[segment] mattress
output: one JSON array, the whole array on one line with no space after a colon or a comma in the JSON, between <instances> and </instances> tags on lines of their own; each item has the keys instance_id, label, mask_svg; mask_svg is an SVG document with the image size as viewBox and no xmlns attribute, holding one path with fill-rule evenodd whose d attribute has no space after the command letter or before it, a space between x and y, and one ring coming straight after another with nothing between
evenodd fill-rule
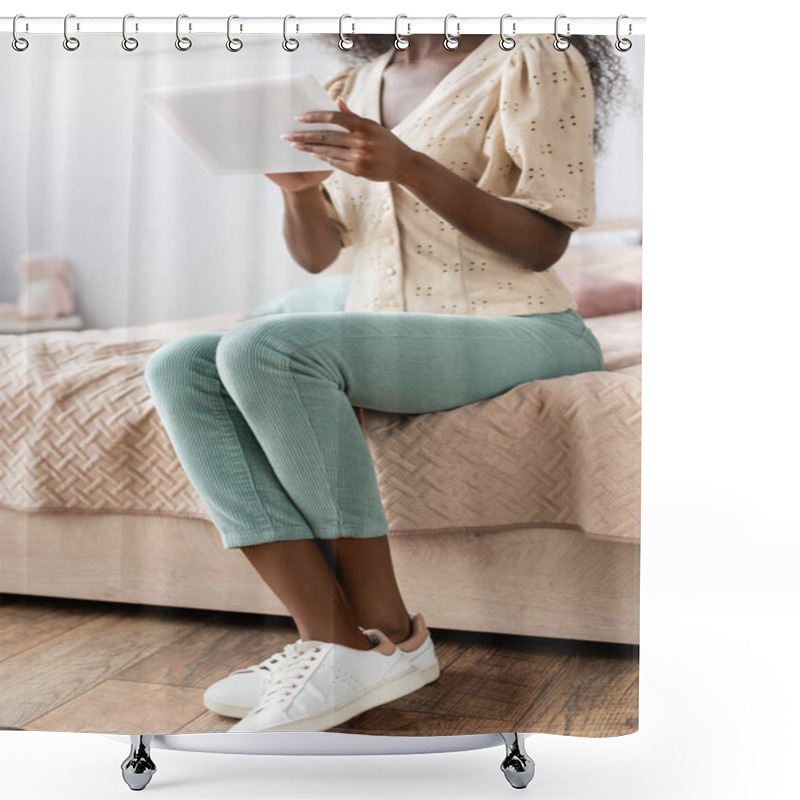
<instances>
[{"instance_id":1,"label":"mattress","mask_svg":"<svg viewBox=\"0 0 800 800\"><path fill-rule=\"evenodd\" d=\"M521 384L499 396L446 411L411 415L354 408L369 443L391 535L467 530L493 531L535 527L575 529L593 538L622 542L639 541L640 495L641 311L634 311L586 320L604 348L605 370ZM156 349L172 339L193 333L226 330L247 318L245 314L221 314L141 326L0 336L0 505L20 511L151 514L210 519L203 502L185 475L143 382L144 364Z\"/></svg>"}]
</instances>

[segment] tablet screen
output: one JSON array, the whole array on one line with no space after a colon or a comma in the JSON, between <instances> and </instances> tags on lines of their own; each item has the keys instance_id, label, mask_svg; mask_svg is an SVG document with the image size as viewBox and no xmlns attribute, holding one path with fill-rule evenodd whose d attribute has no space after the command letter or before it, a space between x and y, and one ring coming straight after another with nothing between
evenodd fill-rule
<instances>
[{"instance_id":1,"label":"tablet screen","mask_svg":"<svg viewBox=\"0 0 800 800\"><path fill-rule=\"evenodd\" d=\"M323 123L300 123L294 117L306 111L337 108L317 79L312 74L293 74L260 79L189 86L159 88L142 92L143 98L167 123L171 129L204 167L213 174L226 175L331 169L309 153L297 150L279 136L292 130L330 129L345 130L339 126Z\"/></svg>"}]
</instances>

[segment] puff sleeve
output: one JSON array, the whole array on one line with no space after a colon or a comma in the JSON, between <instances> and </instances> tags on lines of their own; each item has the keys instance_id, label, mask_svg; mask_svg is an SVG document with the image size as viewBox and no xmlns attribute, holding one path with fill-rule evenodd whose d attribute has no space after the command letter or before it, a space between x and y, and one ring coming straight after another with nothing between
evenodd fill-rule
<instances>
[{"instance_id":1,"label":"puff sleeve","mask_svg":"<svg viewBox=\"0 0 800 800\"><path fill-rule=\"evenodd\" d=\"M560 52L546 47L541 38L532 37L524 41L503 67L499 80L497 109L488 126L483 151L487 159L485 171L476 185L492 194L527 207L559 221L573 230L593 223L595 218L594 129L594 99L589 71L584 59L574 46Z\"/></svg>"},{"instance_id":2,"label":"puff sleeve","mask_svg":"<svg viewBox=\"0 0 800 800\"><path fill-rule=\"evenodd\" d=\"M352 235L336 207L334 199L338 183L336 171L321 184L323 202L328 215L335 227L342 247L349 247L353 241ZM356 68L353 64L332 75L323 83L323 87L333 101L345 92L349 88L350 79Z\"/></svg>"}]
</instances>

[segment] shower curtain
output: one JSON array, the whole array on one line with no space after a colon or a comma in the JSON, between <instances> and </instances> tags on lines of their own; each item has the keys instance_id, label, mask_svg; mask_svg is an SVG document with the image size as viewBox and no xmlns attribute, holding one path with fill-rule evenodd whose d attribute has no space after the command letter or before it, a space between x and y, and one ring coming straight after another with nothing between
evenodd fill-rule
<instances>
[{"instance_id":1,"label":"shower curtain","mask_svg":"<svg viewBox=\"0 0 800 800\"><path fill-rule=\"evenodd\" d=\"M341 47L337 34L248 37L242 34L136 33L131 20L127 32L31 36L27 47L0 47L0 122L1 439L2 603L6 631L0 724L9 729L158 734L297 730L411 736L521 731L602 737L638 730L639 473L641 392L641 105L644 45L617 48L615 36L470 35L445 48L441 36L355 35Z\"/></svg>"}]
</instances>

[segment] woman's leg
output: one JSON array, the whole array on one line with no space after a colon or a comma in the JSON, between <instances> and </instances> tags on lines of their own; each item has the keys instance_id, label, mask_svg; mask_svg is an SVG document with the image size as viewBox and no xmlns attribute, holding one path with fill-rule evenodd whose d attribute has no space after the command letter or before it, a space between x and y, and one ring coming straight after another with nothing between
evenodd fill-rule
<instances>
[{"instance_id":1,"label":"woman's leg","mask_svg":"<svg viewBox=\"0 0 800 800\"><path fill-rule=\"evenodd\" d=\"M333 642L365 650L372 645L360 631L312 532L283 489L254 435L219 379L215 361L221 333L208 333L177 339L160 348L146 363L145 383L189 479L202 498L223 539L225 549L239 547L290 612L302 638ZM253 540L262 542L268 535L276 540L270 543L248 546Z\"/></svg>"},{"instance_id":2,"label":"woman's leg","mask_svg":"<svg viewBox=\"0 0 800 800\"><path fill-rule=\"evenodd\" d=\"M386 535L387 529L371 457L352 405L408 414L445 410L493 397L523 382L603 368L599 345L576 314L487 317L398 313L338 313L279 315L245 322L224 334L216 356L220 376L268 457L278 477L329 555L353 614L363 626L393 631L399 641L409 621L395 581Z\"/></svg>"},{"instance_id":3,"label":"woman's leg","mask_svg":"<svg viewBox=\"0 0 800 800\"><path fill-rule=\"evenodd\" d=\"M262 578L282 601L294 620L301 638L336 643L359 649L369 649L373 646L367 637L359 631L357 622L328 563L314 540L280 541L242 547L242 551Z\"/></svg>"},{"instance_id":4,"label":"woman's leg","mask_svg":"<svg viewBox=\"0 0 800 800\"><path fill-rule=\"evenodd\" d=\"M395 576L387 536L365 539L346 538L317 540L337 580L337 591L342 592L356 622L363 628L379 628L394 642L404 641L411 633L411 621L403 601ZM312 285L287 292L270 302L264 304L250 314L250 318L281 313L316 311L343 311L351 280L351 275L321 277ZM260 556L261 549L256 545L242 549L268 584L273 583L266 573L265 564L270 559ZM267 553L272 549L264 548Z\"/></svg>"},{"instance_id":5,"label":"woman's leg","mask_svg":"<svg viewBox=\"0 0 800 800\"><path fill-rule=\"evenodd\" d=\"M397 582L392 561L388 536L368 538L343 538L318 541L332 569L358 625L364 628L380 628L395 644L410 637L412 623Z\"/></svg>"},{"instance_id":6,"label":"woman's leg","mask_svg":"<svg viewBox=\"0 0 800 800\"><path fill-rule=\"evenodd\" d=\"M220 533L226 549L277 539L314 539L314 533L285 492L255 436L220 379L216 364L217 348L224 333L204 333L179 338L160 347L147 361L144 372L144 382L187 476L203 500L207 510Z\"/></svg>"}]
</instances>

